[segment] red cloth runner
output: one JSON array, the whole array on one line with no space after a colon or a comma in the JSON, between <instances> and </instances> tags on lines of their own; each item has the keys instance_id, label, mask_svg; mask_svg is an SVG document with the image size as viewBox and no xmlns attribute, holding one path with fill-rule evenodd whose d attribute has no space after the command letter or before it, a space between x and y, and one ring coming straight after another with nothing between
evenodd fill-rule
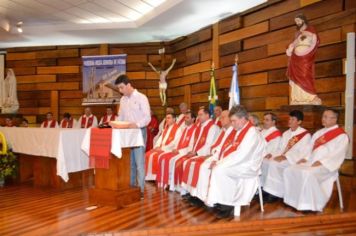
<instances>
[{"instance_id":1,"label":"red cloth runner","mask_svg":"<svg viewBox=\"0 0 356 236\"><path fill-rule=\"evenodd\" d=\"M109 167L109 159L111 155L111 151L112 133L112 129L106 129L92 128L91 130L90 143L90 147L89 154L90 160L89 162L90 168L103 168L108 169Z\"/></svg>"}]
</instances>

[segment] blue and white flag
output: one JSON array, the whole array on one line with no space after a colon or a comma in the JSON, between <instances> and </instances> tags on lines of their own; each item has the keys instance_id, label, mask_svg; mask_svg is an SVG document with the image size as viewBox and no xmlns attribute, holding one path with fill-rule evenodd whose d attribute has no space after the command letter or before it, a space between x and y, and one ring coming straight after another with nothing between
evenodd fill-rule
<instances>
[{"instance_id":1,"label":"blue and white flag","mask_svg":"<svg viewBox=\"0 0 356 236\"><path fill-rule=\"evenodd\" d=\"M233 106L240 105L240 96L238 82L238 67L236 62L233 66L232 71L233 69L233 74L231 82L230 90L229 95L230 99L229 100L229 111Z\"/></svg>"}]
</instances>

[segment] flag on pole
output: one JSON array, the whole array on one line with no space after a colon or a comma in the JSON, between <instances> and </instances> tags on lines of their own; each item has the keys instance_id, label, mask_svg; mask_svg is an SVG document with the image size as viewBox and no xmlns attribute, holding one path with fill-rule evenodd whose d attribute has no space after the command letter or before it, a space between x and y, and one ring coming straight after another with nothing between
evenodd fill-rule
<instances>
[{"instance_id":1,"label":"flag on pole","mask_svg":"<svg viewBox=\"0 0 356 236\"><path fill-rule=\"evenodd\" d=\"M216 105L218 98L216 90L215 77L215 73L214 64L212 64L211 71L210 88L210 92L208 97L209 103L209 109L211 114L214 114L214 109Z\"/></svg>"},{"instance_id":2,"label":"flag on pole","mask_svg":"<svg viewBox=\"0 0 356 236\"><path fill-rule=\"evenodd\" d=\"M230 99L229 100L229 108L230 110L233 106L240 105L240 98L238 82L238 70L237 59L235 59L235 63L233 66L232 71L233 69L233 74L231 82L230 90L229 95Z\"/></svg>"}]
</instances>

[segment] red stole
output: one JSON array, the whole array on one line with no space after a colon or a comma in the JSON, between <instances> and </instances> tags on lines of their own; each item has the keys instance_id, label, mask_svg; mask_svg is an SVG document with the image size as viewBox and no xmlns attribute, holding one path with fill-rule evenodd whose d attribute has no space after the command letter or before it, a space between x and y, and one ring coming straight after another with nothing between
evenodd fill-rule
<instances>
[{"instance_id":1,"label":"red stole","mask_svg":"<svg viewBox=\"0 0 356 236\"><path fill-rule=\"evenodd\" d=\"M325 144L335 138L342 134L346 133L345 132L342 128L338 127L336 128L331 130L327 132L315 140L313 147L313 151L319 147Z\"/></svg>"},{"instance_id":2,"label":"red stole","mask_svg":"<svg viewBox=\"0 0 356 236\"><path fill-rule=\"evenodd\" d=\"M177 131L179 127L178 124L174 123L173 126L170 131L168 135L169 135L164 144L163 145L163 141L164 139L167 134L169 127L167 127L163 130L162 137L162 141L160 147L165 146L171 143L174 139Z\"/></svg>"},{"instance_id":3,"label":"red stole","mask_svg":"<svg viewBox=\"0 0 356 236\"><path fill-rule=\"evenodd\" d=\"M185 128L180 139L178 144L177 149L178 150L188 147L190 140L193 134L195 129L196 129L196 125L193 124L191 127L185 127Z\"/></svg>"},{"instance_id":4,"label":"red stole","mask_svg":"<svg viewBox=\"0 0 356 236\"><path fill-rule=\"evenodd\" d=\"M106 114L103 118L102 123L104 124L108 124L109 122L108 117ZM115 121L116 117L115 113L114 115L113 113L110 118L110 121Z\"/></svg>"},{"instance_id":5,"label":"red stole","mask_svg":"<svg viewBox=\"0 0 356 236\"><path fill-rule=\"evenodd\" d=\"M222 128L222 124L220 120L221 119L215 118L214 120L216 125L220 127L218 128Z\"/></svg>"},{"instance_id":6,"label":"red stole","mask_svg":"<svg viewBox=\"0 0 356 236\"><path fill-rule=\"evenodd\" d=\"M179 120L177 124L179 125L177 126L180 126L184 123L185 119L183 115L183 118L180 120Z\"/></svg>"},{"instance_id":7,"label":"red stole","mask_svg":"<svg viewBox=\"0 0 356 236\"><path fill-rule=\"evenodd\" d=\"M73 118L70 118L68 122L66 119L63 119L62 123L61 128L73 128Z\"/></svg>"},{"instance_id":8,"label":"red stole","mask_svg":"<svg viewBox=\"0 0 356 236\"><path fill-rule=\"evenodd\" d=\"M182 181L187 184L189 184L188 179L191 167L193 162L195 162L193 173L192 181L191 181L190 185L195 188L197 184L199 177L200 165L201 167L202 163L207 159L204 157L197 157L199 158L190 159L188 160L184 169ZM221 148L221 152L227 148L233 141L237 131L233 129L224 141ZM225 131L222 131L217 140L211 148L211 150L216 147L220 145L225 134Z\"/></svg>"},{"instance_id":9,"label":"red stole","mask_svg":"<svg viewBox=\"0 0 356 236\"><path fill-rule=\"evenodd\" d=\"M214 121L212 120L210 120L208 124L207 124L201 131L202 127L201 123L197 129L197 132L195 133L194 146L193 151L195 152L197 151L205 145L206 139L206 138L211 127L212 126L214 125ZM201 136L200 133L201 133L202 133ZM199 137L199 136L200 134L200 138Z\"/></svg>"},{"instance_id":10,"label":"red stole","mask_svg":"<svg viewBox=\"0 0 356 236\"><path fill-rule=\"evenodd\" d=\"M113 129L106 129L92 128L91 130L89 155L90 159L89 162L90 168L103 168L108 169L109 167L109 159L111 155L112 130Z\"/></svg>"},{"instance_id":11,"label":"red stole","mask_svg":"<svg viewBox=\"0 0 356 236\"><path fill-rule=\"evenodd\" d=\"M50 128L55 128L56 120L51 120L51 121L50 125L47 119L46 121L45 119L43 127L46 128L48 127L48 124Z\"/></svg>"},{"instance_id":12,"label":"red stole","mask_svg":"<svg viewBox=\"0 0 356 236\"><path fill-rule=\"evenodd\" d=\"M286 75L295 83L305 91L311 94L316 94L315 86L314 83L315 79L314 78L315 64L314 62L317 48L320 42L318 35L317 36L317 42L313 50L306 55L302 56L298 56L293 52L290 58L289 57L288 67ZM316 34L315 28L309 26L304 30ZM302 32L298 32L296 36L297 38Z\"/></svg>"},{"instance_id":13,"label":"red stole","mask_svg":"<svg viewBox=\"0 0 356 236\"><path fill-rule=\"evenodd\" d=\"M86 122L87 116L85 115L83 115L81 121L81 128L88 128L92 126L94 118L94 115L91 115L88 120L87 124L86 126Z\"/></svg>"},{"instance_id":14,"label":"red stole","mask_svg":"<svg viewBox=\"0 0 356 236\"><path fill-rule=\"evenodd\" d=\"M310 132L306 130L306 131L303 132L297 135L296 135L289 139L287 146L284 152L283 151L283 156L286 153L297 143L307 134Z\"/></svg>"},{"instance_id":15,"label":"red stole","mask_svg":"<svg viewBox=\"0 0 356 236\"><path fill-rule=\"evenodd\" d=\"M278 130L276 130L267 136L265 138L266 141L269 142L274 139L278 137L281 137L282 135L280 131Z\"/></svg>"},{"instance_id":16,"label":"red stole","mask_svg":"<svg viewBox=\"0 0 356 236\"><path fill-rule=\"evenodd\" d=\"M237 149L241 143L246 134L251 127L254 127L249 121L245 128L243 128L239 134L236 139L229 148L225 151L223 151L224 149L220 152L219 159L227 157L228 155L237 150ZM225 147L226 148L228 145Z\"/></svg>"}]
</instances>

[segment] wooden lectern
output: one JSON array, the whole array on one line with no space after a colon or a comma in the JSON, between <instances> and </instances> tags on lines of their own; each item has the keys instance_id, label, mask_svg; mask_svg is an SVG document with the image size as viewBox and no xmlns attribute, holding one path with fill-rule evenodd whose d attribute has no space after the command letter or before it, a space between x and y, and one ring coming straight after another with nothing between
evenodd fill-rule
<instances>
[{"instance_id":1,"label":"wooden lectern","mask_svg":"<svg viewBox=\"0 0 356 236\"><path fill-rule=\"evenodd\" d=\"M121 208L127 205L135 202L140 201L140 188L130 186L130 149L125 147L122 151L122 157L118 158L112 155L109 161L109 169L95 168L95 187L89 190L89 200L90 204L97 205L107 205L116 206L117 208Z\"/></svg>"}]
</instances>

